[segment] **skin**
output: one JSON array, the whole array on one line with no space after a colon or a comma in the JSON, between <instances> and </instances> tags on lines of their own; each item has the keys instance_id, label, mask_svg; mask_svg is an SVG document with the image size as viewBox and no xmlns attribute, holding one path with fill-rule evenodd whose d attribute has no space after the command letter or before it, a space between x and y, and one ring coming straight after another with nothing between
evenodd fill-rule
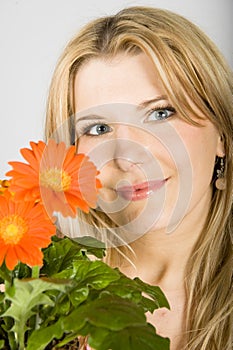
<instances>
[{"instance_id":1,"label":"skin","mask_svg":"<svg viewBox=\"0 0 233 350\"><path fill-rule=\"evenodd\" d=\"M88 153L93 161L97 163L101 172L99 177L103 185L100 196L102 201L102 211L114 207L114 212L108 214L119 226L125 225L133 237L131 245L135 252L134 268L126 262L122 262L121 270L131 278L138 276L146 282L160 286L169 300L171 310L161 309L148 316L148 320L155 325L158 333L171 339L171 350L178 350L183 328L185 296L184 289L185 267L194 245L203 227L210 204L212 189L211 182L216 156L224 156L224 150L220 135L212 123L206 119L202 121L202 127L193 126L180 118L177 112L166 110L170 102L152 63L146 55L142 53L135 56L120 55L110 60L100 59L92 59L82 67L77 74L74 85L75 103L75 110L77 114L77 132L79 139L78 152ZM144 199L131 202L118 197L117 188L123 184L140 184L150 179L166 180L164 186ZM103 117L102 124L109 126L107 132L101 135L95 135L97 129L93 124L97 122L90 116L88 121L79 119L91 115L90 111ZM144 102L158 97L159 100L137 109ZM150 108L156 108L161 111L149 114ZM167 116L162 120L155 120L159 116ZM136 237L134 233L140 229L140 235ZM197 119L197 115L192 115L188 112L193 119ZM152 223L147 224L153 215ZM88 126L91 122L93 127Z\"/></svg>"}]
</instances>

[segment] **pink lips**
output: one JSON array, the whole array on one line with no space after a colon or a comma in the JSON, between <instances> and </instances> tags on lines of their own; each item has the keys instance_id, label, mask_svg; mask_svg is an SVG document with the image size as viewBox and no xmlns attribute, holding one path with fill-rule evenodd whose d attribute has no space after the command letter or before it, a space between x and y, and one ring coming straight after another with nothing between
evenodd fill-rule
<instances>
[{"instance_id":1,"label":"pink lips","mask_svg":"<svg viewBox=\"0 0 233 350\"><path fill-rule=\"evenodd\" d=\"M124 186L117 188L117 193L122 197L127 200L134 201L145 199L149 197L149 195L161 188L166 182L169 179L165 179L163 180L157 180L145 182L138 184L130 186Z\"/></svg>"}]
</instances>

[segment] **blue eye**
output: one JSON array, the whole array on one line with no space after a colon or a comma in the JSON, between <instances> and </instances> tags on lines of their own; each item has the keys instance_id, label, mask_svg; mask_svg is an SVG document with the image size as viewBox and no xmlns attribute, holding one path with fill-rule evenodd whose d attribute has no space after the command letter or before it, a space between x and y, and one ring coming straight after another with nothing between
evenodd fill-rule
<instances>
[{"instance_id":1,"label":"blue eye","mask_svg":"<svg viewBox=\"0 0 233 350\"><path fill-rule=\"evenodd\" d=\"M176 112L174 108L172 107L166 107L164 108L155 108L149 111L147 115L146 121L160 121L168 119L171 116Z\"/></svg>"},{"instance_id":2,"label":"blue eye","mask_svg":"<svg viewBox=\"0 0 233 350\"><path fill-rule=\"evenodd\" d=\"M83 134L93 136L97 136L102 135L111 131L111 129L108 125L104 124L94 124L94 125L87 126L83 132Z\"/></svg>"}]
</instances>

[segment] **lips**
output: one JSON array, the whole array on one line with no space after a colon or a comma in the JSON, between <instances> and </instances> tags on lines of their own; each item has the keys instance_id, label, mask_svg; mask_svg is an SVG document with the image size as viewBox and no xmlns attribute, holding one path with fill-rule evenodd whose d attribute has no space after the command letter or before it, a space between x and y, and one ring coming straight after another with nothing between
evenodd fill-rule
<instances>
[{"instance_id":1,"label":"lips","mask_svg":"<svg viewBox=\"0 0 233 350\"><path fill-rule=\"evenodd\" d=\"M168 179L164 179L162 180L155 180L141 183L130 186L123 186L116 189L117 193L122 197L127 200L131 201L135 201L145 199L149 197L150 195L158 190L163 187Z\"/></svg>"}]
</instances>

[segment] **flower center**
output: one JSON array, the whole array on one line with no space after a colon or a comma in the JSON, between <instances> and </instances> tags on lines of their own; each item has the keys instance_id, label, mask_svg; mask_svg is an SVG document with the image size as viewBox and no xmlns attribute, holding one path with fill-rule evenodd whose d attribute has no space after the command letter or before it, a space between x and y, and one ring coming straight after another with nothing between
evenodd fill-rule
<instances>
[{"instance_id":1,"label":"flower center","mask_svg":"<svg viewBox=\"0 0 233 350\"><path fill-rule=\"evenodd\" d=\"M4 193L7 189L9 186L9 181L7 180L0 180L0 195L4 194Z\"/></svg>"},{"instance_id":2,"label":"flower center","mask_svg":"<svg viewBox=\"0 0 233 350\"><path fill-rule=\"evenodd\" d=\"M60 192L67 191L70 187L71 182L71 178L66 172L61 169L53 168L49 168L51 169L46 170L41 173L40 174L40 182L42 186L52 189L53 191Z\"/></svg>"},{"instance_id":3,"label":"flower center","mask_svg":"<svg viewBox=\"0 0 233 350\"><path fill-rule=\"evenodd\" d=\"M5 244L11 244L13 245L18 243L27 231L28 227L24 219L21 217L17 215L13 214L5 217L1 220L0 221L0 237L4 240Z\"/></svg>"}]
</instances>

